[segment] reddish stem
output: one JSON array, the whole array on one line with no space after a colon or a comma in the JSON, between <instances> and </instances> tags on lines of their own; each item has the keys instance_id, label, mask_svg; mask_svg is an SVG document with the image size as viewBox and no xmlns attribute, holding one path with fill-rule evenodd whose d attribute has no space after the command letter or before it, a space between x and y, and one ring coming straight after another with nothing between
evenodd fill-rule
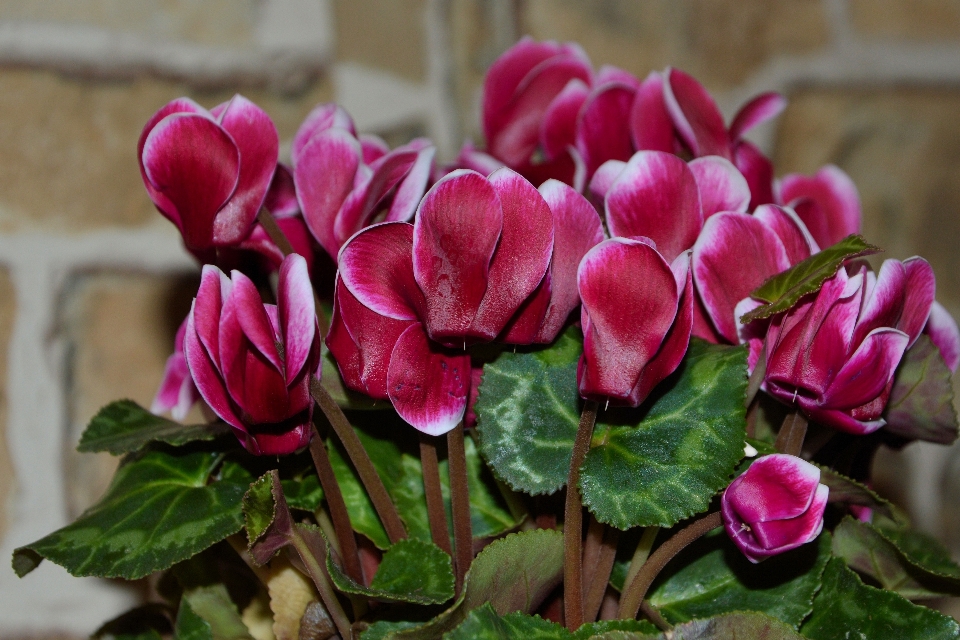
<instances>
[{"instance_id":1,"label":"reddish stem","mask_svg":"<svg viewBox=\"0 0 960 640\"><path fill-rule=\"evenodd\" d=\"M796 456L800 455L807 430L808 424L807 420L800 410L795 410L785 418L777 437L775 444L775 448L780 452Z\"/></svg>"},{"instance_id":2,"label":"reddish stem","mask_svg":"<svg viewBox=\"0 0 960 640\"><path fill-rule=\"evenodd\" d=\"M616 555L620 531L614 527L600 524L603 533L602 542L599 547L594 561L595 567L589 580L585 577L584 582L588 585L584 601L584 622L594 622L600 610L603 599L607 590ZM591 527L595 519L591 517Z\"/></svg>"},{"instance_id":3,"label":"reddish stem","mask_svg":"<svg viewBox=\"0 0 960 640\"><path fill-rule=\"evenodd\" d=\"M599 404L593 400L586 400L584 405L572 453L568 478L564 517L564 616L567 629L574 631L583 624L582 534L582 504L578 486L580 470L589 449Z\"/></svg>"},{"instance_id":4,"label":"reddish stem","mask_svg":"<svg viewBox=\"0 0 960 640\"><path fill-rule=\"evenodd\" d=\"M437 437L420 433L420 454L424 488L427 506L428 518L432 539L435 544L452 557L452 552L441 488L437 451Z\"/></svg>"},{"instance_id":5,"label":"reddish stem","mask_svg":"<svg viewBox=\"0 0 960 640\"><path fill-rule=\"evenodd\" d=\"M456 555L456 593L461 594L465 576L472 562L473 556L472 525L471 521L464 440L463 422L447 433L449 478L452 514L454 527L454 547Z\"/></svg>"}]
</instances>

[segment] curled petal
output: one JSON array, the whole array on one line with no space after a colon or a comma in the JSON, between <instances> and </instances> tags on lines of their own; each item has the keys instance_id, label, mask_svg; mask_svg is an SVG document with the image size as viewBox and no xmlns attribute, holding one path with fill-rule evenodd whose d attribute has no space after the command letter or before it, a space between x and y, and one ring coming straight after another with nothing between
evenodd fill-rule
<instances>
[{"instance_id":1,"label":"curled petal","mask_svg":"<svg viewBox=\"0 0 960 640\"><path fill-rule=\"evenodd\" d=\"M759 205L774 203L774 171L772 163L756 146L746 140L742 140L733 147L733 161L738 170L743 174L748 183L751 193L750 210L756 209Z\"/></svg>"},{"instance_id":2,"label":"curled petal","mask_svg":"<svg viewBox=\"0 0 960 640\"><path fill-rule=\"evenodd\" d=\"M740 139L745 132L777 116L785 109L787 102L785 97L775 92L768 92L759 95L752 99L739 110L730 126L729 135L731 140L735 141Z\"/></svg>"},{"instance_id":3,"label":"curled petal","mask_svg":"<svg viewBox=\"0 0 960 640\"><path fill-rule=\"evenodd\" d=\"M550 272L547 271L540 283L534 291L522 304L516 313L508 323L498 341L508 344L523 345L530 344L535 341L546 316L553 292Z\"/></svg>"},{"instance_id":4,"label":"curled petal","mask_svg":"<svg viewBox=\"0 0 960 640\"><path fill-rule=\"evenodd\" d=\"M773 205L759 205L754 213L754 217L760 220L777 235L784 247L790 264L795 265L821 250L799 217L790 209Z\"/></svg>"},{"instance_id":5,"label":"curled petal","mask_svg":"<svg viewBox=\"0 0 960 640\"><path fill-rule=\"evenodd\" d=\"M399 320L416 320L420 309L424 307L423 296L414 277L411 253L413 249L414 227L407 223L382 223L360 231L344 245L339 258L339 276L346 287L363 305L378 314Z\"/></svg>"},{"instance_id":6,"label":"curled petal","mask_svg":"<svg viewBox=\"0 0 960 640\"><path fill-rule=\"evenodd\" d=\"M552 160L566 152L567 148L575 143L577 120L581 108L589 94L589 86L579 78L573 78L552 101L544 113L540 128L539 139L545 155L548 160Z\"/></svg>"},{"instance_id":7,"label":"curled petal","mask_svg":"<svg viewBox=\"0 0 960 640\"><path fill-rule=\"evenodd\" d=\"M611 234L622 237L645 236L653 240L664 258L670 261L694 244L703 225L699 191L694 175L686 163L676 156L658 151L642 151L634 154L607 194L605 205L607 221Z\"/></svg>"},{"instance_id":8,"label":"curled petal","mask_svg":"<svg viewBox=\"0 0 960 640\"><path fill-rule=\"evenodd\" d=\"M195 301L188 318L188 323L184 339L184 353L191 376L201 396L216 415L236 429L244 430L244 426L231 402L219 369L202 343L197 333L195 323L196 303Z\"/></svg>"},{"instance_id":9,"label":"curled petal","mask_svg":"<svg viewBox=\"0 0 960 640\"><path fill-rule=\"evenodd\" d=\"M155 113L148 121L143 128L138 141L137 155L142 179L150 198L161 212L169 218L175 211L175 206L168 200L166 196L153 185L147 177L143 162L143 153L145 141L150 133L157 124L169 115L180 113L201 115L208 118L213 119L209 112L190 98L182 97L170 102ZM179 226L179 220L170 219Z\"/></svg>"},{"instance_id":10,"label":"curled petal","mask_svg":"<svg viewBox=\"0 0 960 640\"><path fill-rule=\"evenodd\" d=\"M739 212L746 212L751 196L749 187L745 178L730 161L718 156L703 156L690 162L689 167L696 179L700 194L703 217L705 219L716 213L724 211Z\"/></svg>"},{"instance_id":11,"label":"curled petal","mask_svg":"<svg viewBox=\"0 0 960 640\"><path fill-rule=\"evenodd\" d=\"M914 343L928 321L931 309L935 301L935 291L936 287L935 276L932 268L928 262L922 258L912 257L902 263L906 271L905 296L903 311L898 324L889 326L894 326L907 334L910 339L908 348Z\"/></svg>"},{"instance_id":12,"label":"curled petal","mask_svg":"<svg viewBox=\"0 0 960 640\"><path fill-rule=\"evenodd\" d=\"M651 72L643 82L638 86L630 113L630 128L632 141L636 150L651 150L673 152L675 136L673 123L664 101L663 84L663 76L657 72Z\"/></svg>"},{"instance_id":13,"label":"curled petal","mask_svg":"<svg viewBox=\"0 0 960 640\"><path fill-rule=\"evenodd\" d=\"M232 287L230 282L220 269L213 265L204 265L202 270L200 286L194 303L195 311L191 313L194 330L210 356L215 366L219 369L219 325L223 302Z\"/></svg>"},{"instance_id":14,"label":"curled petal","mask_svg":"<svg viewBox=\"0 0 960 640\"><path fill-rule=\"evenodd\" d=\"M312 408L303 414L292 419L276 425L256 425L250 428L246 438L241 440L246 449L255 455L285 455L293 453L309 444L312 434Z\"/></svg>"},{"instance_id":15,"label":"curled petal","mask_svg":"<svg viewBox=\"0 0 960 640\"><path fill-rule=\"evenodd\" d=\"M373 163L389 153L390 149L388 144L384 140L378 136L370 134L361 134L358 139L361 145L363 163L369 165Z\"/></svg>"},{"instance_id":16,"label":"curled petal","mask_svg":"<svg viewBox=\"0 0 960 640\"><path fill-rule=\"evenodd\" d=\"M945 362L952 372L955 372L960 364L960 330L952 316L940 303L935 301L932 306L924 332L928 334L933 342L938 348Z\"/></svg>"},{"instance_id":17,"label":"curled petal","mask_svg":"<svg viewBox=\"0 0 960 640\"><path fill-rule=\"evenodd\" d=\"M277 348L278 336L268 316L261 298L256 286L247 276L238 271L232 271L233 288L231 295L224 303L224 314L228 306L235 313L237 321L245 336L252 344L274 367L278 372L283 372L283 366ZM223 356L222 343L221 345L221 357Z\"/></svg>"},{"instance_id":18,"label":"curled petal","mask_svg":"<svg viewBox=\"0 0 960 640\"><path fill-rule=\"evenodd\" d=\"M314 298L314 294L305 259L297 254L291 254L285 258L280 268L277 297L279 322L284 348L284 371L287 382L294 380L305 366L314 346L314 340L317 333L317 321Z\"/></svg>"},{"instance_id":19,"label":"curled petal","mask_svg":"<svg viewBox=\"0 0 960 640\"><path fill-rule=\"evenodd\" d=\"M396 221L407 222L411 220L424 193L432 171L435 149L432 145L418 151L416 159L404 178L397 188L385 220L389 222Z\"/></svg>"},{"instance_id":20,"label":"curled petal","mask_svg":"<svg viewBox=\"0 0 960 640\"><path fill-rule=\"evenodd\" d=\"M486 293L490 264L503 228L503 211L496 191L488 180L476 172L457 170L437 182L427 193L419 206L414 225L413 250L413 266L416 282L425 295L425 323L427 331L433 339L444 342L446 338L464 339Z\"/></svg>"},{"instance_id":21,"label":"curled petal","mask_svg":"<svg viewBox=\"0 0 960 640\"><path fill-rule=\"evenodd\" d=\"M173 209L160 211L179 226L187 247L198 249L210 248L217 243L216 221L217 215L233 194L237 186L240 170L240 154L231 136L212 120L202 115L173 114L160 121L150 132L144 142L141 158L145 174L153 189L162 193ZM159 207L163 202L155 202Z\"/></svg>"},{"instance_id":22,"label":"curled petal","mask_svg":"<svg viewBox=\"0 0 960 640\"><path fill-rule=\"evenodd\" d=\"M774 454L761 457L754 462L734 491L725 492L725 498L736 511L740 518L751 523L793 519L807 511L813 502L820 479L820 468L795 456L784 454Z\"/></svg>"},{"instance_id":23,"label":"curled petal","mask_svg":"<svg viewBox=\"0 0 960 640\"><path fill-rule=\"evenodd\" d=\"M831 246L851 234L861 232L861 209L859 196L856 188L849 176L836 166L828 165L820 169L813 177L797 174L789 174L782 179L780 186L780 201L793 207L806 225L821 248Z\"/></svg>"},{"instance_id":24,"label":"curled petal","mask_svg":"<svg viewBox=\"0 0 960 640\"><path fill-rule=\"evenodd\" d=\"M730 141L722 114L713 99L702 85L691 76L676 69L669 69L665 72L664 95L667 109L680 136L696 157L708 155L717 155L731 159Z\"/></svg>"},{"instance_id":25,"label":"curled petal","mask_svg":"<svg viewBox=\"0 0 960 640\"><path fill-rule=\"evenodd\" d=\"M788 521L782 520L758 523L753 526L753 532L760 544L761 549L754 550L754 556L760 559L781 553L795 548L812 541L818 537L823 527L823 514L828 501L829 491L827 486L822 484L817 487L814 498L806 512L795 518Z\"/></svg>"},{"instance_id":26,"label":"curled petal","mask_svg":"<svg viewBox=\"0 0 960 640\"><path fill-rule=\"evenodd\" d=\"M391 357L387 378L389 398L400 416L417 429L430 435L441 435L458 426L465 414L471 379L470 357L464 353L456 354L448 352L437 344L429 340L421 324L415 322L403 332L397 342Z\"/></svg>"},{"instance_id":27,"label":"curled petal","mask_svg":"<svg viewBox=\"0 0 960 640\"><path fill-rule=\"evenodd\" d=\"M588 177L607 160L628 160L633 152L632 144L629 133L629 117L634 97L635 88L622 83L610 83L596 89L582 107L577 128L576 146L585 164Z\"/></svg>"},{"instance_id":28,"label":"curled petal","mask_svg":"<svg viewBox=\"0 0 960 640\"><path fill-rule=\"evenodd\" d=\"M377 207L407 174L416 161L419 155L415 150L402 148L394 151L379 160L370 178L361 189L356 189L352 196L356 196L355 206L343 206L337 215L334 226L334 235L339 243L345 242L352 235L368 224Z\"/></svg>"},{"instance_id":29,"label":"curled petal","mask_svg":"<svg viewBox=\"0 0 960 640\"><path fill-rule=\"evenodd\" d=\"M621 173L627 166L626 162L619 160L608 160L599 167L594 173L590 180L588 188L588 193L591 200L596 204L598 209L602 210L604 201L607 194L614 183Z\"/></svg>"},{"instance_id":30,"label":"curled petal","mask_svg":"<svg viewBox=\"0 0 960 640\"><path fill-rule=\"evenodd\" d=\"M292 172L285 164L278 163L264 201L263 206L278 219L289 217L298 214L300 209L296 196L295 186Z\"/></svg>"},{"instance_id":31,"label":"curled petal","mask_svg":"<svg viewBox=\"0 0 960 640\"><path fill-rule=\"evenodd\" d=\"M355 138L356 133L353 121L347 112L341 107L334 103L326 103L317 106L306 117L294 137L291 149L291 157L295 168L299 161L301 153L314 136L332 128L339 128Z\"/></svg>"},{"instance_id":32,"label":"curled petal","mask_svg":"<svg viewBox=\"0 0 960 640\"><path fill-rule=\"evenodd\" d=\"M909 338L906 334L895 329L881 328L870 332L836 375L818 403L824 408L839 409L852 409L869 402L878 397L891 381L908 343Z\"/></svg>"},{"instance_id":33,"label":"curled petal","mask_svg":"<svg viewBox=\"0 0 960 640\"><path fill-rule=\"evenodd\" d=\"M860 313L853 339L854 343L858 344L874 329L885 327L897 328L903 311L906 293L907 273L904 264L896 260L885 260L875 282L869 292L865 292L863 308Z\"/></svg>"},{"instance_id":34,"label":"curled petal","mask_svg":"<svg viewBox=\"0 0 960 640\"><path fill-rule=\"evenodd\" d=\"M488 176L495 171L505 166L503 162L484 152L475 149L471 143L467 140L462 147L454 163L454 167L474 171L484 176Z\"/></svg>"},{"instance_id":35,"label":"curled petal","mask_svg":"<svg viewBox=\"0 0 960 640\"><path fill-rule=\"evenodd\" d=\"M860 420L851 416L850 412L842 410L824 409L813 406L803 406L803 411L814 422L837 430L856 435L867 435L878 430L886 424L885 420L881 418L870 420Z\"/></svg>"}]
</instances>

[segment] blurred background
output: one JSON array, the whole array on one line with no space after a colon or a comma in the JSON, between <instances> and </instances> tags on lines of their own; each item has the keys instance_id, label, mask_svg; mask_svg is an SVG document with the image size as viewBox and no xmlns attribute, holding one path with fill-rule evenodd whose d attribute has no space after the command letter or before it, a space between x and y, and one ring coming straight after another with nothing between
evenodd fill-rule
<instances>
[{"instance_id":1,"label":"blurred background","mask_svg":"<svg viewBox=\"0 0 960 640\"><path fill-rule=\"evenodd\" d=\"M862 197L866 238L900 260L919 253L934 265L939 299L958 318L960 308L960 0L346 0L0 0L0 565L13 549L64 525L99 497L113 473L114 459L73 451L82 429L101 405L124 396L149 406L199 277L173 226L156 214L138 176L136 144L142 125L162 104L184 94L211 108L239 91L270 113L280 131L283 157L302 118L318 103L337 100L353 115L360 131L381 134L392 146L424 134L435 139L440 161L450 160L467 137L480 142L478 104L484 70L521 35L580 42L596 66L614 64L640 77L671 64L693 74L713 92L728 118L750 95L767 90L783 91L790 103L783 116L750 136L773 157L778 174L813 171L835 162L853 178ZM21 582L8 568L0 569L0 638L82 638L137 597L136 591L107 581L70 578L61 568L47 563ZM877 460L878 489L907 508L921 527L942 538L960 557L960 453L957 447L912 445L900 452L882 451ZM957 602L944 601L937 605L957 616Z\"/></svg>"}]
</instances>

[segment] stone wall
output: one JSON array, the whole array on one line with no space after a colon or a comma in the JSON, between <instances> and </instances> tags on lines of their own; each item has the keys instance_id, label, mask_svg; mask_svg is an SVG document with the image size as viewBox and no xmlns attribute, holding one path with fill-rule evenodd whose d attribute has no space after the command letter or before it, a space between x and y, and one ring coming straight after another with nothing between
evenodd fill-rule
<instances>
[{"instance_id":1,"label":"stone wall","mask_svg":"<svg viewBox=\"0 0 960 640\"><path fill-rule=\"evenodd\" d=\"M197 271L172 226L155 213L142 187L135 162L136 139L146 118L171 98L185 94L211 107L239 91L265 108L278 125L284 150L303 117L316 103L336 99L353 114L361 130L385 135L393 144L420 133L434 137L442 159L452 158L464 137L479 138L477 102L485 68L520 35L579 41L596 64L615 64L639 75L674 64L703 80L729 115L751 94L774 88L791 99L785 115L753 136L775 158L779 172L810 172L831 161L851 174L863 196L866 235L898 259L919 253L931 259L940 280L939 299L960 316L960 123L960 0L280 0L0 0L0 366L0 557L66 523L96 498L112 473L112 460L73 452L80 431L101 404L123 396L149 404L180 321L195 290ZM137 597L117 583L72 577L46 562L24 581L0 569L0 637L83 636ZM925 527L960 547L960 537L942 526L942 474L950 449L915 446L881 458L898 471L881 479Z\"/></svg>"}]
</instances>

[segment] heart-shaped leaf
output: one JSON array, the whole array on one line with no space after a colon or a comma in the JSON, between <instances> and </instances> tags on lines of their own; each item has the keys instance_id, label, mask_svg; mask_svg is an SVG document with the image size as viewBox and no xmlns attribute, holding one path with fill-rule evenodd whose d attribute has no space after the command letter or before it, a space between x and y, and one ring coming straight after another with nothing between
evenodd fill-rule
<instances>
[{"instance_id":1,"label":"heart-shaped leaf","mask_svg":"<svg viewBox=\"0 0 960 640\"><path fill-rule=\"evenodd\" d=\"M580 473L583 501L600 521L624 529L636 526L669 526L708 507L710 499L728 483L738 461L743 457L745 432L746 350L742 347L717 346L694 338L679 369L659 386L639 409L612 409L599 413L591 447ZM516 353L503 353L496 361L485 365L477 409L481 450L495 472L516 490L534 494L551 493L565 484L579 417L579 399L576 386L576 369L581 346L570 331L549 349Z\"/></svg>"},{"instance_id":2,"label":"heart-shaped leaf","mask_svg":"<svg viewBox=\"0 0 960 640\"><path fill-rule=\"evenodd\" d=\"M756 564L749 562L730 540L724 531L716 531L693 544L672 560L655 584L649 598L667 620L676 623L738 611L753 611L766 614L796 628L811 611L814 596L820 587L821 575L830 557L830 535L825 533L815 542Z\"/></svg>"},{"instance_id":3,"label":"heart-shaped leaf","mask_svg":"<svg viewBox=\"0 0 960 640\"><path fill-rule=\"evenodd\" d=\"M854 234L845 238L836 244L813 255L787 270L768 279L759 287L750 296L767 303L751 311L740 318L741 323L746 324L754 320L766 318L789 309L803 296L818 291L826 280L835 274L840 266L847 260L868 255L882 251L879 247L867 243L862 236Z\"/></svg>"},{"instance_id":4,"label":"heart-shaped leaf","mask_svg":"<svg viewBox=\"0 0 960 640\"><path fill-rule=\"evenodd\" d=\"M896 592L908 599L920 599L951 595L960 595L960 568L950 559L949 554L937 541L919 532L910 532L906 535L902 532L894 530L888 533L899 538L908 549L901 549L886 531L847 516L834 530L833 553L844 560L851 568L874 579L885 589Z\"/></svg>"},{"instance_id":5,"label":"heart-shaped leaf","mask_svg":"<svg viewBox=\"0 0 960 640\"><path fill-rule=\"evenodd\" d=\"M243 622L236 605L232 600L224 584L219 583L194 588L184 592L182 602L188 603L190 610L205 621L209 626L214 640L254 640Z\"/></svg>"},{"instance_id":6,"label":"heart-shaped leaf","mask_svg":"<svg viewBox=\"0 0 960 640\"><path fill-rule=\"evenodd\" d=\"M822 586L814 601L813 612L801 628L801 635L816 640L837 640L851 638L895 638L899 640L956 640L960 635L960 628L955 620L925 607L913 604L898 594L864 585L857 575L840 558L833 558L828 563L823 575Z\"/></svg>"},{"instance_id":7,"label":"heart-shaped leaf","mask_svg":"<svg viewBox=\"0 0 960 640\"><path fill-rule=\"evenodd\" d=\"M157 441L177 446L196 440L211 440L230 431L229 426L220 421L198 425L184 425L153 414L131 400L118 400L103 407L92 419L81 437L77 450L81 452L97 452L106 451L114 455L119 455L140 450L150 442Z\"/></svg>"},{"instance_id":8,"label":"heart-shaped leaf","mask_svg":"<svg viewBox=\"0 0 960 640\"><path fill-rule=\"evenodd\" d=\"M361 636L362 640L387 639L432 640L459 626L470 612L488 603L496 613L503 615L513 612L529 613L537 608L546 596L558 586L562 579L563 565L563 534L554 529L540 529L509 535L493 542L476 556L465 578L464 589L457 601L451 607L428 622L420 624L381 622L375 623Z\"/></svg>"},{"instance_id":9,"label":"heart-shaped leaf","mask_svg":"<svg viewBox=\"0 0 960 640\"><path fill-rule=\"evenodd\" d=\"M23 576L37 566L43 557L64 567L73 575L137 579L186 559L239 531L243 524L241 501L252 478L239 464L222 460L222 455L204 452L180 453L149 451L141 457L123 464L118 470L106 494L73 523L35 542L14 551L13 565L18 575Z\"/></svg>"},{"instance_id":10,"label":"heart-shaped leaf","mask_svg":"<svg viewBox=\"0 0 960 640\"><path fill-rule=\"evenodd\" d=\"M621 640L662 640L662 636L654 625L646 621L636 620L612 620L582 625L576 632L571 632L561 625L541 618L516 612L501 616L487 603L469 613L466 619L454 630L444 635L444 640L500 640L504 638L522 638L526 640L579 640L596 639L609 637Z\"/></svg>"},{"instance_id":11,"label":"heart-shaped leaf","mask_svg":"<svg viewBox=\"0 0 960 640\"><path fill-rule=\"evenodd\" d=\"M385 552L380 565L368 589L350 579L328 555L327 562L328 573L338 589L346 593L361 595L374 599L389 602L405 602L417 604L440 604L454 597L454 578L451 557L433 543L409 538L398 542Z\"/></svg>"},{"instance_id":12,"label":"heart-shaped leaf","mask_svg":"<svg viewBox=\"0 0 960 640\"><path fill-rule=\"evenodd\" d=\"M740 638L754 640L802 640L802 636L789 626L779 620L759 613L746 612L744 613L732 613L705 620L696 620L676 626L672 634L672 640L736 640Z\"/></svg>"},{"instance_id":13,"label":"heart-shaped leaf","mask_svg":"<svg viewBox=\"0 0 960 640\"><path fill-rule=\"evenodd\" d=\"M308 473L303 476L280 481L289 507L311 512L315 511L320 507L323 497L323 492L316 473Z\"/></svg>"},{"instance_id":14,"label":"heart-shaped leaf","mask_svg":"<svg viewBox=\"0 0 960 640\"><path fill-rule=\"evenodd\" d=\"M950 371L939 350L926 335L920 335L916 342L904 355L896 371L895 380L884 415L887 422L885 428L892 433L910 439L918 439L943 444L950 444L958 438L958 418L953 403L953 390Z\"/></svg>"},{"instance_id":15,"label":"heart-shaped leaf","mask_svg":"<svg viewBox=\"0 0 960 640\"><path fill-rule=\"evenodd\" d=\"M820 467L821 473L820 482L829 488L828 503L844 503L848 505L870 509L873 513L873 519L875 523L883 522L897 528L909 526L909 520L903 511L864 485L838 473L827 467Z\"/></svg>"}]
</instances>

